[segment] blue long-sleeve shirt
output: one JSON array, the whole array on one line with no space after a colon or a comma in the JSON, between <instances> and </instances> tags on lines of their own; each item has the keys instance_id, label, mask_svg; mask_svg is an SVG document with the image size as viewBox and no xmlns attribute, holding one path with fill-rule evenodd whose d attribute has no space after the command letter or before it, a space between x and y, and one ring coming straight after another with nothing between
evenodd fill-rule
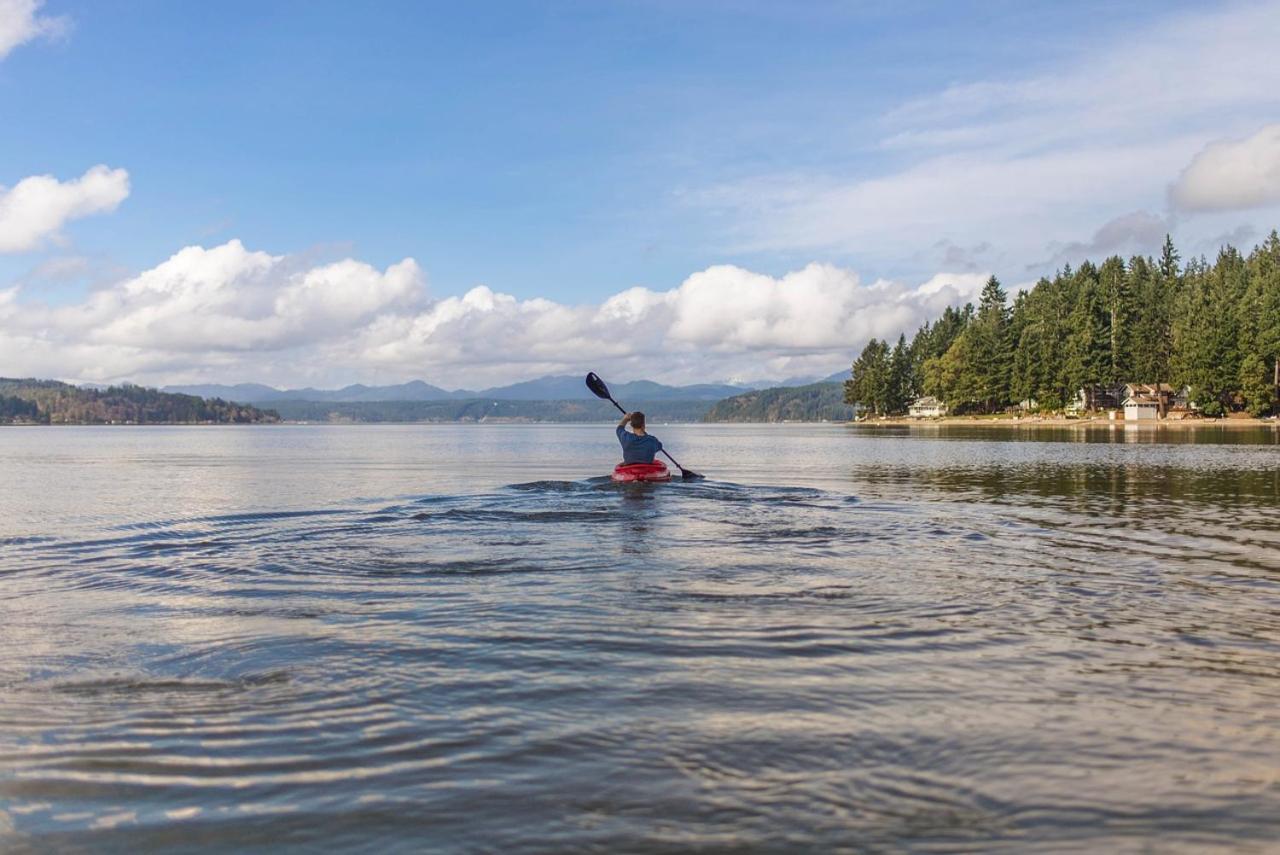
<instances>
[{"instance_id":1,"label":"blue long-sleeve shirt","mask_svg":"<svg viewBox=\"0 0 1280 855\"><path fill-rule=\"evenodd\" d=\"M624 426L618 425L616 432L623 451L623 461L628 464L637 463L652 463L656 455L663 447L660 441L651 435L638 436L627 431Z\"/></svg>"}]
</instances>

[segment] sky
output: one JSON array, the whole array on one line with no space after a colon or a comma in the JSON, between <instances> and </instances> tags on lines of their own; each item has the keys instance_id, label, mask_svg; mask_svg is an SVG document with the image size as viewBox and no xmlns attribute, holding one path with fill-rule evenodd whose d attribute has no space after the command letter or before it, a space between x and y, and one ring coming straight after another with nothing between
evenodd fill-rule
<instances>
[{"instance_id":1,"label":"sky","mask_svg":"<svg viewBox=\"0 0 1280 855\"><path fill-rule=\"evenodd\" d=\"M755 381L823 375L847 366L869 338L908 335L947 306L971 301L992 273L1012 291L1084 258L1155 253L1168 232L1186 257L1252 245L1280 224L1280 0L1220 3L1140 2L766 2L759 0L473 3L223 2L0 0L0 376L39 376L78 382L260 382L286 386L423 381L472 389L567 372L670 382Z\"/></svg>"}]
</instances>

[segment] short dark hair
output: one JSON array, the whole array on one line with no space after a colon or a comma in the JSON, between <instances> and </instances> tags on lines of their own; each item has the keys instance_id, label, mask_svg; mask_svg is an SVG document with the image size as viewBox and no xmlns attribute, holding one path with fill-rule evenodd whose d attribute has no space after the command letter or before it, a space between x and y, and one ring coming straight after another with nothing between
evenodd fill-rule
<instances>
[{"instance_id":1,"label":"short dark hair","mask_svg":"<svg viewBox=\"0 0 1280 855\"><path fill-rule=\"evenodd\" d=\"M637 411L632 414L631 425L634 428L644 429L645 425L645 414Z\"/></svg>"}]
</instances>

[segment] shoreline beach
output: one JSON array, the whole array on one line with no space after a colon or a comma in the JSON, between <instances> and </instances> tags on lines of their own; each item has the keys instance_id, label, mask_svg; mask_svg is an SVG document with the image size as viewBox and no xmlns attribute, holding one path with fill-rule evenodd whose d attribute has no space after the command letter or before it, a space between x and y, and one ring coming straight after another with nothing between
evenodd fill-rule
<instances>
[{"instance_id":1,"label":"shoreline beach","mask_svg":"<svg viewBox=\"0 0 1280 855\"><path fill-rule=\"evenodd\" d=\"M1280 420L1273 418L1208 418L1169 420L1112 420L1104 418L1030 417L1023 418L958 416L918 419L899 417L845 422L852 427L925 427L970 426L1022 428L1082 428L1103 427L1148 430L1174 430L1268 428L1280 430Z\"/></svg>"}]
</instances>

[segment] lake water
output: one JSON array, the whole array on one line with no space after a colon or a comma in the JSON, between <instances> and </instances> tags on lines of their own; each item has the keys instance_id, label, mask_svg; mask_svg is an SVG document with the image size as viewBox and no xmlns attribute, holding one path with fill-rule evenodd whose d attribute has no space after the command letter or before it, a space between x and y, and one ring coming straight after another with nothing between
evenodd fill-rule
<instances>
[{"instance_id":1,"label":"lake water","mask_svg":"<svg viewBox=\"0 0 1280 855\"><path fill-rule=\"evenodd\" d=\"M1280 834L1280 449L1276 431L1010 431L969 429L865 431L835 425L654 427L675 455L707 481L619 487L602 478L618 455L609 426L476 426L0 429L0 851L122 851L338 847L385 851L1024 851L1273 851Z\"/></svg>"}]
</instances>

